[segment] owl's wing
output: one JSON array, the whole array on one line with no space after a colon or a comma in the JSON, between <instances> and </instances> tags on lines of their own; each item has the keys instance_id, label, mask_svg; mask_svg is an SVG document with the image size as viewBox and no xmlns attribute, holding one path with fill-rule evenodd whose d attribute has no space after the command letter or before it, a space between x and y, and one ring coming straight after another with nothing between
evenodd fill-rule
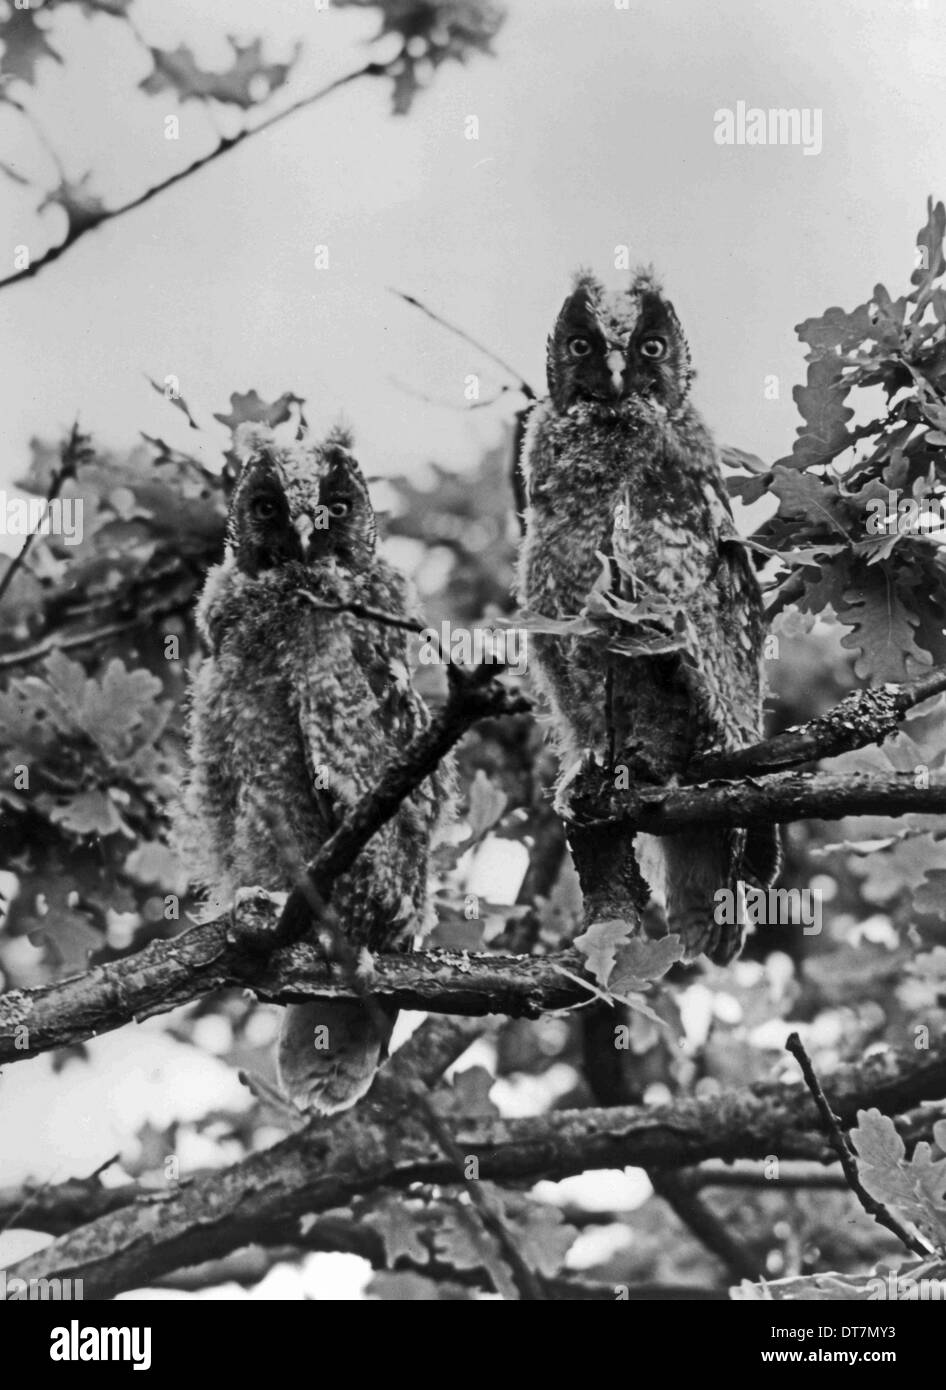
<instances>
[{"instance_id":1,"label":"owl's wing","mask_svg":"<svg viewBox=\"0 0 946 1390\"><path fill-rule=\"evenodd\" d=\"M715 501L714 516L718 531L719 564L716 578L721 634L730 654L729 663L721 668L726 674L721 686L731 727L728 731L732 746L751 744L762 735L761 704L761 659L766 631L763 598L754 563L752 546L735 528L724 483L720 477L714 484ZM780 838L776 826L755 824L745 831L740 853L742 877L764 888L777 879L782 860Z\"/></svg>"},{"instance_id":2,"label":"owl's wing","mask_svg":"<svg viewBox=\"0 0 946 1390\"><path fill-rule=\"evenodd\" d=\"M222 563L213 567L208 571L196 611L196 623L198 632L212 656L218 655L225 634L239 613L238 592L240 581L239 575L231 556Z\"/></svg>"},{"instance_id":3,"label":"owl's wing","mask_svg":"<svg viewBox=\"0 0 946 1390\"><path fill-rule=\"evenodd\" d=\"M717 554L714 591L717 618L709 652L715 663L715 678L726 707L725 716L731 747L751 742L760 736L760 709L761 659L766 628L761 588L756 574L751 543L738 532L733 520L728 496L722 478L717 476L706 488Z\"/></svg>"}]
</instances>

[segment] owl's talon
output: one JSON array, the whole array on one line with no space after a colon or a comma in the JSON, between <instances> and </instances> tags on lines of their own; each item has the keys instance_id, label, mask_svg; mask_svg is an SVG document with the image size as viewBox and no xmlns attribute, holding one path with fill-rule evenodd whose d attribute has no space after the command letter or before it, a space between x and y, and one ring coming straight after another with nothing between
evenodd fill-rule
<instances>
[{"instance_id":1,"label":"owl's talon","mask_svg":"<svg viewBox=\"0 0 946 1390\"><path fill-rule=\"evenodd\" d=\"M240 938L247 944L256 941L264 948L281 917L289 895L284 891L270 892L258 885L240 887L234 891L230 914L231 922L239 931Z\"/></svg>"},{"instance_id":2,"label":"owl's talon","mask_svg":"<svg viewBox=\"0 0 946 1390\"><path fill-rule=\"evenodd\" d=\"M236 888L233 897L233 909L238 910L247 904L260 903L267 903L276 906L281 913L288 898L288 893L283 891L271 892L258 885Z\"/></svg>"}]
</instances>

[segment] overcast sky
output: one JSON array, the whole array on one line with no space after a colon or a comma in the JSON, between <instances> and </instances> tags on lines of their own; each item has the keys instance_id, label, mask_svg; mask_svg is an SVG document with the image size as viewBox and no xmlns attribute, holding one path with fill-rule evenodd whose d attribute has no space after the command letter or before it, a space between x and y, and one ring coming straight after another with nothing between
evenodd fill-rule
<instances>
[{"instance_id":1,"label":"overcast sky","mask_svg":"<svg viewBox=\"0 0 946 1390\"><path fill-rule=\"evenodd\" d=\"M512 0L494 57L442 68L407 118L390 116L387 83L357 84L262 135L134 213L93 232L56 264L0 296L4 443L0 484L21 470L29 435L57 436L80 410L84 426L107 443L131 444L139 428L192 445L186 425L144 382L173 372L201 421L249 386L274 396L288 387L309 398L316 424L348 416L368 473L415 469L429 459L464 467L491 437L504 404L472 415L416 400L391 381L460 405L466 373L482 370L484 394L502 381L479 356L387 293L390 284L419 295L542 385L545 337L577 264L589 264L612 281L615 244L657 266L684 322L699 373L698 401L721 440L774 458L788 450L796 423L790 388L804 373L793 325L833 303L854 306L882 279L895 294L906 283L927 194L946 195L946 0L631 0L625 12L611 0ZM107 202L127 198L203 151L214 137L200 106L185 106L181 140L164 140L163 117L179 109L166 96L146 97L135 90L149 65L115 21L85 19L61 6L55 17L65 68L46 62L32 100L71 174L90 172ZM364 61L377 13L316 8L309 0L136 0L132 10L142 34L163 47L187 41L206 65L225 62L224 34L265 34L276 57L302 36L308 52L288 92L293 96ZM796 147L721 147L714 142L714 112L738 104L821 109L823 150L813 157ZM35 253L63 230L55 208L37 218L34 194L3 187L0 248L27 242ZM0 157L51 185L53 167L10 112L0 119ZM315 245L329 245L330 269L314 269ZM779 377L780 400L765 399L764 378ZM479 141L463 138L468 115L479 117Z\"/></svg>"}]
</instances>

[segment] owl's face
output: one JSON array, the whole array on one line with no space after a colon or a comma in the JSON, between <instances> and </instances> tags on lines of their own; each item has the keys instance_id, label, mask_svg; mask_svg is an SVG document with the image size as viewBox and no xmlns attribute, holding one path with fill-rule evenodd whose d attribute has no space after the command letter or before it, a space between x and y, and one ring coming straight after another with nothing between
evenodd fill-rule
<instances>
[{"instance_id":1,"label":"owl's face","mask_svg":"<svg viewBox=\"0 0 946 1390\"><path fill-rule=\"evenodd\" d=\"M687 395L692 374L686 341L675 312L648 274L639 274L626 292L608 293L592 276L580 275L570 296L565 300L548 343L547 362L549 391L556 408L562 413L578 402L590 402L598 414L617 415L632 402L647 398L672 410L680 406Z\"/></svg>"},{"instance_id":2,"label":"owl's face","mask_svg":"<svg viewBox=\"0 0 946 1390\"><path fill-rule=\"evenodd\" d=\"M371 565L376 542L375 520L366 485L357 464L340 437L332 436L324 444L300 443L284 449L271 443L257 444L246 459L230 503L227 538L239 569L253 577L293 562L318 568L337 562L356 571Z\"/></svg>"}]
</instances>

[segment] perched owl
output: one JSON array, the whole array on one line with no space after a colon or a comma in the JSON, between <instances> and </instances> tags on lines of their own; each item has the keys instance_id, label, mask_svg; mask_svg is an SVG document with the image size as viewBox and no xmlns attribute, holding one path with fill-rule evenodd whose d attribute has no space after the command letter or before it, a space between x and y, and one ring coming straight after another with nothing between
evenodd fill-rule
<instances>
[{"instance_id":1,"label":"perched owl","mask_svg":"<svg viewBox=\"0 0 946 1390\"><path fill-rule=\"evenodd\" d=\"M249 886L285 893L355 801L376 784L380 772L428 722L427 708L410 684L406 631L381 622L316 608L303 592L328 607L349 602L405 618L409 603L405 579L376 554L375 520L364 481L345 436L337 432L321 444L306 442L278 448L270 432L256 430L240 442L248 453L230 503L225 561L209 573L198 610L198 626L210 649L193 686L190 720L190 768L180 840L189 839L194 876L224 903ZM370 949L407 950L425 923L427 857L432 828L445 802L449 772L441 770L404 803L335 885L331 903L352 944ZM395 1015L381 1022L358 1001L314 1001L287 1008L278 1049L279 1076L285 1091L299 1108L328 1114L348 1107L365 1093L386 1050Z\"/></svg>"},{"instance_id":2,"label":"perched owl","mask_svg":"<svg viewBox=\"0 0 946 1390\"><path fill-rule=\"evenodd\" d=\"M746 548L735 529L713 439L689 400L691 369L688 348L675 312L650 273L640 272L626 291L608 293L591 274L579 273L547 343L548 396L532 412L522 452L529 501L519 571L519 602L535 615L556 619L576 617L592 602L597 615L612 613L608 638L535 634L531 646L539 686L548 698L563 771L558 797L564 806L571 780L588 760L609 768L627 768L630 781L673 783L696 753L737 748L757 739L761 730L761 660L764 626L760 589ZM645 879L664 904L669 928L682 936L688 959L702 952L723 963L741 949L743 928L717 924L713 894L742 880L768 884L778 868L778 841L774 827L735 831L708 826L671 837L640 836L635 848Z\"/></svg>"}]
</instances>

